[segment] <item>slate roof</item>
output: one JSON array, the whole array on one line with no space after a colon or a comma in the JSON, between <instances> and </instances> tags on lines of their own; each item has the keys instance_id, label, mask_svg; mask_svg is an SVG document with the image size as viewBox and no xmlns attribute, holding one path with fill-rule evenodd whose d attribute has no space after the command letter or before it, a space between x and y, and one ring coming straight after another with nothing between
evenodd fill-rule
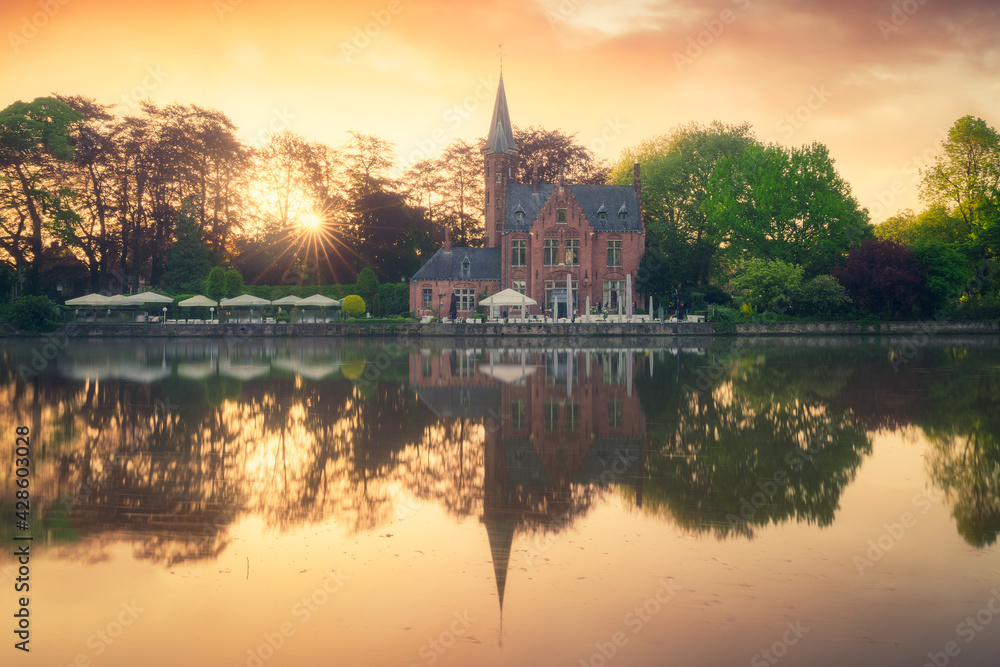
<instances>
[{"instance_id":1,"label":"slate roof","mask_svg":"<svg viewBox=\"0 0 1000 667\"><path fill-rule=\"evenodd\" d=\"M639 197L632 185L566 185L568 189L583 210L585 216L595 231L622 232L642 232ZM551 184L538 184L536 193L532 193L532 186L528 184L508 184L506 192L507 202L505 217L505 229L509 231L528 231L540 212L543 205L550 197L555 186ZM618 214L623 207L628 213L627 221L621 221ZM516 221L516 212L519 208L525 212L522 222ZM608 213L604 221L600 221L598 213L602 207Z\"/></svg>"},{"instance_id":2,"label":"slate roof","mask_svg":"<svg viewBox=\"0 0 1000 667\"><path fill-rule=\"evenodd\" d=\"M450 280L478 280L501 281L501 261L500 248L475 248L453 247L451 252L446 252L442 247L412 276L412 280L431 280L435 279ZM463 260L469 259L469 274L462 274L462 268Z\"/></svg>"}]
</instances>

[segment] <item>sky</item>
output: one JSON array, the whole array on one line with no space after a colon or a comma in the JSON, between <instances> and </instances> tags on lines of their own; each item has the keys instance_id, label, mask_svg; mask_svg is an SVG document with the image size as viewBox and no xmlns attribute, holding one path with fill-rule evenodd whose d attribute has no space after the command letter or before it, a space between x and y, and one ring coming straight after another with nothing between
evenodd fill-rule
<instances>
[{"instance_id":1,"label":"sky","mask_svg":"<svg viewBox=\"0 0 1000 667\"><path fill-rule=\"evenodd\" d=\"M52 94L82 95L118 105L118 113L137 113L139 99L217 108L233 119L245 141L258 146L268 131L290 130L337 146L352 129L394 141L400 165L437 154L455 137L471 141L486 135L501 66L513 124L566 130L601 157L616 160L624 148L690 123L750 123L760 140L790 146L819 142L828 146L839 171L876 223L904 208L920 209L918 169L934 158L950 125L967 114L1000 128L1000 4L994 0L367 0L356 1L172 0L4 0L0 5L0 107Z\"/></svg>"}]
</instances>

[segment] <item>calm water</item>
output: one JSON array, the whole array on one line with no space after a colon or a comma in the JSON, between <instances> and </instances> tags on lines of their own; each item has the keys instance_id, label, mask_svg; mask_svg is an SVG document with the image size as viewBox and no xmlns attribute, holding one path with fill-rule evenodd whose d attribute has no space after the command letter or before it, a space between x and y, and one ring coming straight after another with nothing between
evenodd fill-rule
<instances>
[{"instance_id":1,"label":"calm water","mask_svg":"<svg viewBox=\"0 0 1000 667\"><path fill-rule=\"evenodd\" d=\"M11 546L0 557L5 664L52 665L567 665L994 665L1000 650L1000 351L995 340L935 341L919 349L826 338L800 348L780 341L689 341L650 348L633 341L421 341L419 345L315 339L161 341L3 342L0 351L0 423L8 443L0 452L0 531L7 546L15 534L14 429L26 424L32 440L30 655L13 650L16 564Z\"/></svg>"}]
</instances>

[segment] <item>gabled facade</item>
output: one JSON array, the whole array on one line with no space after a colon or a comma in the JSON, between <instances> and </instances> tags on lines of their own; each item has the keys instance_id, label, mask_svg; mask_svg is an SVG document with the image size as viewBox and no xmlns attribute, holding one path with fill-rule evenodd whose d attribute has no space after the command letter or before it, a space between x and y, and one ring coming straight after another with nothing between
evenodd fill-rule
<instances>
[{"instance_id":1,"label":"gabled facade","mask_svg":"<svg viewBox=\"0 0 1000 667\"><path fill-rule=\"evenodd\" d=\"M468 317L475 308L476 295L491 294L509 287L523 293L540 304L530 310L565 318L584 313L588 299L591 307L603 307L613 312L625 311L627 285L633 285L644 245L644 228L638 163L635 167L633 185L572 185L561 176L555 184L516 184L512 176L520 155L514 137L501 75L484 154L485 204L485 248L453 248L449 240L411 279L410 309L420 315L447 316L453 293L458 297L459 317Z\"/></svg>"}]
</instances>

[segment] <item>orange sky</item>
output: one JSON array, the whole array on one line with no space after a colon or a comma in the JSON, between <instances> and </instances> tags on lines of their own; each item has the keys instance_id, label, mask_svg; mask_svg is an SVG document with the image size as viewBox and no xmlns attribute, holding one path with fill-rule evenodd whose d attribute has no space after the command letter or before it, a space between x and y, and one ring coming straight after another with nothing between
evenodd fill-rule
<instances>
[{"instance_id":1,"label":"orange sky","mask_svg":"<svg viewBox=\"0 0 1000 667\"><path fill-rule=\"evenodd\" d=\"M398 0L266 2L262 0L5 0L0 7L0 106L53 93L89 95L105 102L122 101L121 111L135 110L134 98L149 97L160 104L177 101L222 109L236 122L244 139L254 144L266 129L287 129L337 145L351 128L396 142L401 163L437 153L453 136L472 140L486 133L498 72L497 45L503 41L505 82L513 123L571 131L601 156L615 159L622 148L690 121L750 122L761 139L791 145L817 141L828 144L841 172L877 223L903 206L918 208L916 166L938 148L942 134L957 118L970 113L1000 128L1000 48L1000 4L993 0L899 0L895 14L892 2L873 0L634 0L630 2L603 0Z\"/></svg>"}]
</instances>

